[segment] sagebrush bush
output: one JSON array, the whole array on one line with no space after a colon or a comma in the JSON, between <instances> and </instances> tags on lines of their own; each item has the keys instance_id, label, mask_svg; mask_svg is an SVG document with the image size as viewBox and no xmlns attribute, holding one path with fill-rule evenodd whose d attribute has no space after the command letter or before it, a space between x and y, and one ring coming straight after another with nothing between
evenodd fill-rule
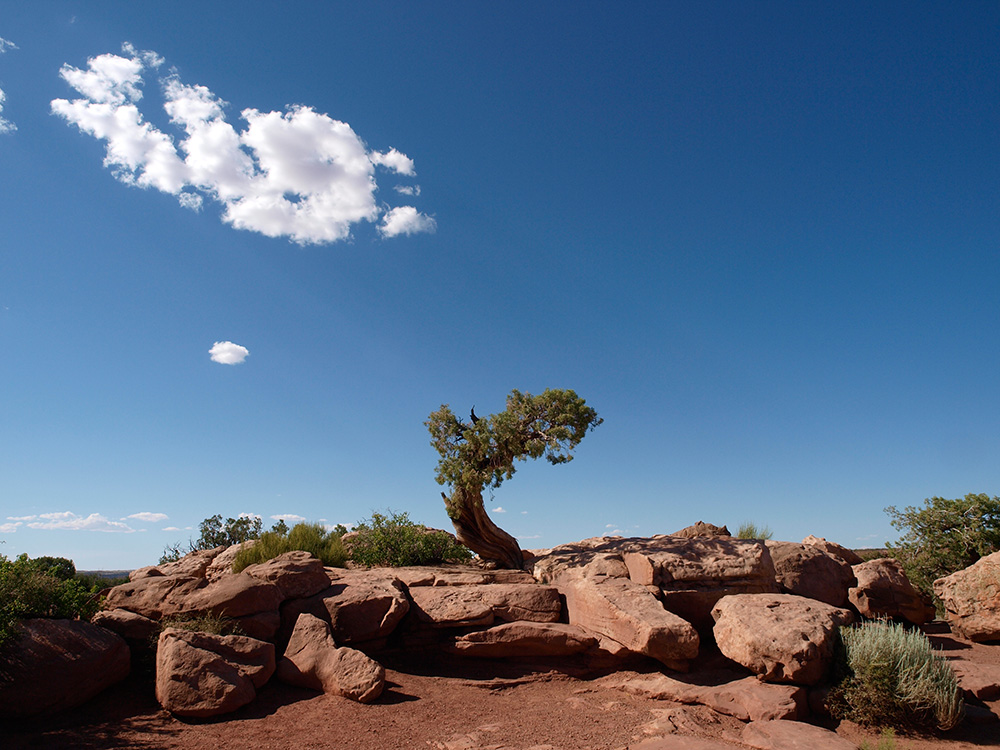
<instances>
[{"instance_id":1,"label":"sagebrush bush","mask_svg":"<svg viewBox=\"0 0 1000 750\"><path fill-rule=\"evenodd\" d=\"M888 621L870 621L854 627L840 629L841 643L839 668L841 679L831 692L830 703L831 713L838 718L847 719L866 726L887 726L902 729L950 729L960 722L964 714L964 704L955 674L946 661L935 653L925 634Z\"/></svg>"},{"instance_id":2,"label":"sagebrush bush","mask_svg":"<svg viewBox=\"0 0 1000 750\"><path fill-rule=\"evenodd\" d=\"M265 562L289 551L300 550L308 552L322 561L324 565L332 567L343 567L347 559L340 537L341 533L339 529L328 531L321 524L299 523L286 532L272 530L264 533L251 545L245 545L236 555L233 566L233 572L239 572L250 565Z\"/></svg>"},{"instance_id":3,"label":"sagebrush bush","mask_svg":"<svg viewBox=\"0 0 1000 750\"><path fill-rule=\"evenodd\" d=\"M59 577L68 571L64 564L52 565L52 560L64 561L64 558L41 558L32 561L25 553L11 560L0 554L0 648L17 638L19 620L31 618L89 619L100 606L99 598L94 590L72 577L67 578Z\"/></svg>"},{"instance_id":4,"label":"sagebrush bush","mask_svg":"<svg viewBox=\"0 0 1000 750\"><path fill-rule=\"evenodd\" d=\"M466 561L472 558L471 552L446 532L428 529L424 526L410 521L407 513L388 510L386 514L373 512L371 518L361 521L354 527L349 546L349 557L357 563L368 566L405 566L438 564L447 561Z\"/></svg>"},{"instance_id":5,"label":"sagebrush bush","mask_svg":"<svg viewBox=\"0 0 1000 750\"><path fill-rule=\"evenodd\" d=\"M773 534L772 530L766 525L760 526L750 521L744 521L738 528L734 538L746 540L768 540L772 538Z\"/></svg>"}]
</instances>

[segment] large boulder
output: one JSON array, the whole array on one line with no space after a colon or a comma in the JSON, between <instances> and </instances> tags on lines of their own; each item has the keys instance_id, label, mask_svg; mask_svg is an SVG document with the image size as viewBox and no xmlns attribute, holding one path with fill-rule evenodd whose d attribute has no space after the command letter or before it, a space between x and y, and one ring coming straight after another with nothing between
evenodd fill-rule
<instances>
[{"instance_id":1,"label":"large boulder","mask_svg":"<svg viewBox=\"0 0 1000 750\"><path fill-rule=\"evenodd\" d=\"M129 574L129 580L133 581L149 577L166 577L179 576L195 578L205 578L207 569L218 556L227 550L224 545L206 550L196 550L173 562L136 569Z\"/></svg>"},{"instance_id":2,"label":"large boulder","mask_svg":"<svg viewBox=\"0 0 1000 750\"><path fill-rule=\"evenodd\" d=\"M282 599L305 598L312 596L324 590L331 585L322 561L305 551L297 550L285 553L267 561L246 567L243 572L253 578L274 584L280 592Z\"/></svg>"},{"instance_id":3,"label":"large boulder","mask_svg":"<svg viewBox=\"0 0 1000 750\"><path fill-rule=\"evenodd\" d=\"M836 543L828 541L824 538L810 535L802 540L802 544L815 547L826 553L843 561L852 566L863 562L862 558L852 550Z\"/></svg>"},{"instance_id":4,"label":"large boulder","mask_svg":"<svg viewBox=\"0 0 1000 750\"><path fill-rule=\"evenodd\" d=\"M167 627L160 635L157 646L155 693L161 706L175 715L187 717L208 717L232 712L256 698L256 691L266 683L275 670L275 652L272 644L244 636L222 636Z\"/></svg>"},{"instance_id":5,"label":"large boulder","mask_svg":"<svg viewBox=\"0 0 1000 750\"><path fill-rule=\"evenodd\" d=\"M980 559L970 567L934 581L933 585L935 593L944 604L947 619L953 631L960 636L975 641L1000 640L1000 550Z\"/></svg>"},{"instance_id":6,"label":"large boulder","mask_svg":"<svg viewBox=\"0 0 1000 750\"><path fill-rule=\"evenodd\" d=\"M741 738L743 743L757 750L844 750L857 750L857 746L831 730L797 721L779 720L751 721L744 727Z\"/></svg>"},{"instance_id":7,"label":"large boulder","mask_svg":"<svg viewBox=\"0 0 1000 750\"><path fill-rule=\"evenodd\" d=\"M726 525L720 527L703 521L699 521L694 524L678 531L673 532L671 536L688 538L695 537L720 537L729 538L731 535Z\"/></svg>"},{"instance_id":8,"label":"large boulder","mask_svg":"<svg viewBox=\"0 0 1000 750\"><path fill-rule=\"evenodd\" d=\"M558 623L543 623L522 621L505 623L483 630L474 631L456 639L452 647L454 652L461 655L485 658L548 657L565 656L581 653L597 647L599 640L578 626Z\"/></svg>"},{"instance_id":9,"label":"large boulder","mask_svg":"<svg viewBox=\"0 0 1000 750\"><path fill-rule=\"evenodd\" d=\"M394 630L409 610L410 604L401 582L391 569L349 570L327 568L328 587L316 595L303 599L289 600L281 609L282 622L279 640L284 641L290 637L300 614L309 613L329 623L336 642L357 644L384 638Z\"/></svg>"},{"instance_id":10,"label":"large boulder","mask_svg":"<svg viewBox=\"0 0 1000 750\"><path fill-rule=\"evenodd\" d=\"M495 619L507 622L523 620L537 622L558 622L563 607L556 587L543 585L533 582L529 584L498 584L442 586L411 586L408 591L413 604L413 613L420 622L437 627L476 626L491 625Z\"/></svg>"},{"instance_id":11,"label":"large boulder","mask_svg":"<svg viewBox=\"0 0 1000 750\"><path fill-rule=\"evenodd\" d=\"M0 718L22 718L51 713L79 705L128 676L131 655L125 641L114 633L87 622L49 619L29 619L22 622L17 640L4 649L4 664L0 666Z\"/></svg>"},{"instance_id":12,"label":"large boulder","mask_svg":"<svg viewBox=\"0 0 1000 750\"><path fill-rule=\"evenodd\" d=\"M715 639L720 650L724 655L748 668L765 681L812 685L821 681L826 675L832 663L839 626L848 624L854 620L852 612L808 598L785 594L760 594L723 597L713 609Z\"/></svg>"},{"instance_id":13,"label":"large boulder","mask_svg":"<svg viewBox=\"0 0 1000 750\"><path fill-rule=\"evenodd\" d=\"M124 609L98 611L91 620L92 624L96 625L116 633L131 644L144 645L148 648L149 641L159 630L160 626L158 622L154 620Z\"/></svg>"},{"instance_id":14,"label":"large boulder","mask_svg":"<svg viewBox=\"0 0 1000 750\"><path fill-rule=\"evenodd\" d=\"M909 581L898 560L891 558L879 558L852 566L858 584L849 590L849 600L863 618L869 619L888 618L907 621L918 626L934 618L933 607L928 605Z\"/></svg>"},{"instance_id":15,"label":"large boulder","mask_svg":"<svg viewBox=\"0 0 1000 750\"><path fill-rule=\"evenodd\" d=\"M777 542L768 540L766 544L774 564L776 577L783 593L793 594L817 600L836 607L848 606L848 590L857 582L850 564L823 551L819 546L786 542Z\"/></svg>"},{"instance_id":16,"label":"large boulder","mask_svg":"<svg viewBox=\"0 0 1000 750\"><path fill-rule=\"evenodd\" d=\"M385 671L383 667L360 651L345 647L336 647L327 622L307 613L299 616L284 655L277 667L277 677L284 682L344 697L363 703L369 703L380 697L385 685Z\"/></svg>"}]
</instances>

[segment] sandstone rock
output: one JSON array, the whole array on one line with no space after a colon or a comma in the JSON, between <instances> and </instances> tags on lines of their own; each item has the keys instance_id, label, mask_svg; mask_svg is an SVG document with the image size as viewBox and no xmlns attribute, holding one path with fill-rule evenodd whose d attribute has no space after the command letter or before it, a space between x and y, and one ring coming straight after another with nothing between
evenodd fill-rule
<instances>
[{"instance_id":1,"label":"sandstone rock","mask_svg":"<svg viewBox=\"0 0 1000 750\"><path fill-rule=\"evenodd\" d=\"M855 618L849 610L837 608L812 599L786 594L759 594L724 597L714 608L712 614L716 621L713 632L719 649L724 655L746 667L766 681L813 685L822 680L831 665L839 626L849 624Z\"/></svg>"},{"instance_id":2,"label":"sandstone rock","mask_svg":"<svg viewBox=\"0 0 1000 750\"><path fill-rule=\"evenodd\" d=\"M902 619L918 626L933 618L933 610L929 614L927 605L908 580L899 562L892 558L880 558L852 566L858 584L849 590L849 602L856 608L862 617L869 619L885 618Z\"/></svg>"},{"instance_id":3,"label":"sandstone rock","mask_svg":"<svg viewBox=\"0 0 1000 750\"><path fill-rule=\"evenodd\" d=\"M385 671L382 666L361 652L354 649L336 647L326 622L308 613L304 613L299 616L284 656L278 666L277 677L287 683L338 695L363 703L369 703L380 697L385 685Z\"/></svg>"},{"instance_id":4,"label":"sandstone rock","mask_svg":"<svg viewBox=\"0 0 1000 750\"><path fill-rule=\"evenodd\" d=\"M464 565L451 564L439 566L416 566L393 568L391 572L408 588L419 586L451 586L497 584L533 584L537 582L531 574L521 570L495 569L490 570Z\"/></svg>"},{"instance_id":5,"label":"sandstone rock","mask_svg":"<svg viewBox=\"0 0 1000 750\"><path fill-rule=\"evenodd\" d=\"M419 621L438 627L490 625L496 619L508 622L523 620L538 622L556 622L560 619L562 606L558 591L555 587L538 584L533 581L529 584L501 584L417 587L410 587L409 592L413 605L413 613Z\"/></svg>"},{"instance_id":6,"label":"sandstone rock","mask_svg":"<svg viewBox=\"0 0 1000 750\"><path fill-rule=\"evenodd\" d=\"M129 580L133 581L148 577L171 576L180 576L196 578L205 578L207 569L214 559L227 549L224 545L208 550L196 550L173 562L142 568L132 571L129 575Z\"/></svg>"},{"instance_id":7,"label":"sandstone rock","mask_svg":"<svg viewBox=\"0 0 1000 750\"><path fill-rule=\"evenodd\" d=\"M254 546L258 542L254 538L245 542L224 547L220 553L215 556L209 564L204 575L209 582L213 582L224 576L232 574L232 568L236 557L242 549Z\"/></svg>"},{"instance_id":8,"label":"sandstone rock","mask_svg":"<svg viewBox=\"0 0 1000 750\"><path fill-rule=\"evenodd\" d=\"M719 527L702 521L698 521L693 525L672 533L670 536L687 538L698 537L721 537L730 538L731 534L726 526Z\"/></svg>"},{"instance_id":9,"label":"sandstone rock","mask_svg":"<svg viewBox=\"0 0 1000 750\"><path fill-rule=\"evenodd\" d=\"M663 675L640 676L614 675L603 682L607 685L617 687L635 695L687 704L699 704L744 721L783 719L795 720L805 715L807 694L805 688L795 685L764 683L753 677L739 677L731 673L720 673L692 675L687 681ZM708 684L695 683L696 679Z\"/></svg>"},{"instance_id":10,"label":"sandstone rock","mask_svg":"<svg viewBox=\"0 0 1000 750\"><path fill-rule=\"evenodd\" d=\"M994 552L965 569L934 581L934 591L944 604L948 621L953 631L962 637L975 641L1000 640L1000 552Z\"/></svg>"},{"instance_id":11,"label":"sandstone rock","mask_svg":"<svg viewBox=\"0 0 1000 750\"><path fill-rule=\"evenodd\" d=\"M947 661L954 671L960 687L967 696L971 696L984 701L992 701L1000 699L1000 664L976 663L961 659L951 659Z\"/></svg>"},{"instance_id":12,"label":"sandstone rock","mask_svg":"<svg viewBox=\"0 0 1000 750\"><path fill-rule=\"evenodd\" d=\"M469 656L487 658L564 656L584 652L598 645L598 639L577 626L557 623L509 622L481 631L475 631L459 638L454 642L453 649L456 653Z\"/></svg>"},{"instance_id":13,"label":"sandstone rock","mask_svg":"<svg viewBox=\"0 0 1000 750\"><path fill-rule=\"evenodd\" d=\"M777 720L753 721L744 727L742 734L743 743L759 750L857 750L857 745L827 729L796 721Z\"/></svg>"},{"instance_id":14,"label":"sandstone rock","mask_svg":"<svg viewBox=\"0 0 1000 750\"><path fill-rule=\"evenodd\" d=\"M203 578L184 576L167 576L158 575L138 578L128 583L113 587L106 598L104 608L108 610L123 609L136 613L153 620L157 620L177 614L185 609L185 603L190 596L206 584Z\"/></svg>"},{"instance_id":15,"label":"sandstone rock","mask_svg":"<svg viewBox=\"0 0 1000 750\"><path fill-rule=\"evenodd\" d=\"M0 670L0 718L21 718L51 713L79 705L126 677L129 671L130 653L125 641L117 634L86 622L48 619L29 619L22 622L17 640L6 648L4 655L5 663Z\"/></svg>"},{"instance_id":16,"label":"sandstone rock","mask_svg":"<svg viewBox=\"0 0 1000 750\"><path fill-rule=\"evenodd\" d=\"M267 612L276 612L283 599L281 590L275 585L265 580L260 580L242 572L242 573L225 576L193 592L183 604L181 612L211 613L215 616L237 618Z\"/></svg>"},{"instance_id":17,"label":"sandstone rock","mask_svg":"<svg viewBox=\"0 0 1000 750\"><path fill-rule=\"evenodd\" d=\"M157 648L156 665L156 697L163 708L179 716L192 717L207 717L231 712L252 701L256 695L256 690L265 684L275 671L275 655L273 644L242 636L224 636L167 628L160 635Z\"/></svg>"},{"instance_id":18,"label":"sandstone rock","mask_svg":"<svg viewBox=\"0 0 1000 750\"><path fill-rule=\"evenodd\" d=\"M693 736L658 737L646 739L637 743L629 744L627 750L733 750L734 746L728 742Z\"/></svg>"},{"instance_id":19,"label":"sandstone rock","mask_svg":"<svg viewBox=\"0 0 1000 750\"><path fill-rule=\"evenodd\" d=\"M852 550L833 542L830 542L823 538L810 535L802 540L803 544L816 547L826 553L843 561L852 566L863 562L862 558Z\"/></svg>"},{"instance_id":20,"label":"sandstone rock","mask_svg":"<svg viewBox=\"0 0 1000 750\"><path fill-rule=\"evenodd\" d=\"M699 647L699 635L689 623L665 609L646 588L627 579L599 575L588 577L566 573L555 582L559 592L565 596L569 622L595 634L609 638L620 643L632 652L643 654L670 666L681 668L679 662L695 658Z\"/></svg>"},{"instance_id":21,"label":"sandstone rock","mask_svg":"<svg viewBox=\"0 0 1000 750\"><path fill-rule=\"evenodd\" d=\"M337 643L361 643L386 637L392 632L409 610L410 605L400 581L390 569L344 570L328 568L326 572L331 584L327 589L309 598L289 601L281 609L282 625L278 640L283 641L289 639L300 614L307 612L329 623Z\"/></svg>"},{"instance_id":22,"label":"sandstone rock","mask_svg":"<svg viewBox=\"0 0 1000 750\"><path fill-rule=\"evenodd\" d=\"M97 612L91 620L92 624L97 625L118 634L128 641L139 642L147 642L159 630L159 623L151 619L124 609L116 609L114 610Z\"/></svg>"},{"instance_id":23,"label":"sandstone rock","mask_svg":"<svg viewBox=\"0 0 1000 750\"><path fill-rule=\"evenodd\" d=\"M298 550L285 553L263 563L248 566L242 571L253 578L274 584L280 591L283 599L306 598L319 593L330 586L330 580L321 560L304 551Z\"/></svg>"},{"instance_id":24,"label":"sandstone rock","mask_svg":"<svg viewBox=\"0 0 1000 750\"><path fill-rule=\"evenodd\" d=\"M787 542L775 542L770 540L765 542L773 561L777 580L783 592L817 600L836 607L848 606L848 590L857 583L851 565L826 553L817 546Z\"/></svg>"}]
</instances>

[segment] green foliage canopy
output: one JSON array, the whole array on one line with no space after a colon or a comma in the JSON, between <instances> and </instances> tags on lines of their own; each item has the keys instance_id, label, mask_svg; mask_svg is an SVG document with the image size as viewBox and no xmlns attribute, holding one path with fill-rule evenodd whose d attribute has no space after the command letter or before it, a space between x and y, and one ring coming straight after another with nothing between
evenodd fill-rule
<instances>
[{"instance_id":1,"label":"green foliage canopy","mask_svg":"<svg viewBox=\"0 0 1000 750\"><path fill-rule=\"evenodd\" d=\"M884 510L891 518L891 525L904 534L896 543L887 545L891 554L899 560L912 584L924 592L930 594L934 580L970 566L982 557L1000 549L1000 499L983 494L967 494L964 498L950 499L935 497L925 500L923 507L908 506L902 511L891 505Z\"/></svg>"},{"instance_id":2,"label":"green foliage canopy","mask_svg":"<svg viewBox=\"0 0 1000 750\"><path fill-rule=\"evenodd\" d=\"M466 561L472 558L467 548L456 542L450 534L439 530L428 529L422 525L411 522L407 513L387 510L386 514L373 512L371 518L360 521L354 528L348 544L351 560L369 566L406 566L438 564L447 561Z\"/></svg>"},{"instance_id":3,"label":"green foliage canopy","mask_svg":"<svg viewBox=\"0 0 1000 750\"><path fill-rule=\"evenodd\" d=\"M239 550L234 560L233 571L238 573L249 565L265 562L289 551L300 550L308 552L329 567L343 567L346 561L346 557L340 537L347 530L341 525L330 531L320 524L300 523L290 528L281 520L272 530L261 534L254 544L245 546Z\"/></svg>"}]
</instances>

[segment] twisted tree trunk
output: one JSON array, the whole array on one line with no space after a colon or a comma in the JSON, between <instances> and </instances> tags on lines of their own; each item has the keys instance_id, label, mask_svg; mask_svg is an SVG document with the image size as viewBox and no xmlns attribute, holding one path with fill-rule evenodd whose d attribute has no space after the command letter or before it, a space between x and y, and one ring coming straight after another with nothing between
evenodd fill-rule
<instances>
[{"instance_id":1,"label":"twisted tree trunk","mask_svg":"<svg viewBox=\"0 0 1000 750\"><path fill-rule=\"evenodd\" d=\"M456 488L450 498L444 496L458 540L485 560L494 562L503 568L516 569L523 569L523 557L521 549L516 539L493 523L484 506L482 494Z\"/></svg>"}]
</instances>

